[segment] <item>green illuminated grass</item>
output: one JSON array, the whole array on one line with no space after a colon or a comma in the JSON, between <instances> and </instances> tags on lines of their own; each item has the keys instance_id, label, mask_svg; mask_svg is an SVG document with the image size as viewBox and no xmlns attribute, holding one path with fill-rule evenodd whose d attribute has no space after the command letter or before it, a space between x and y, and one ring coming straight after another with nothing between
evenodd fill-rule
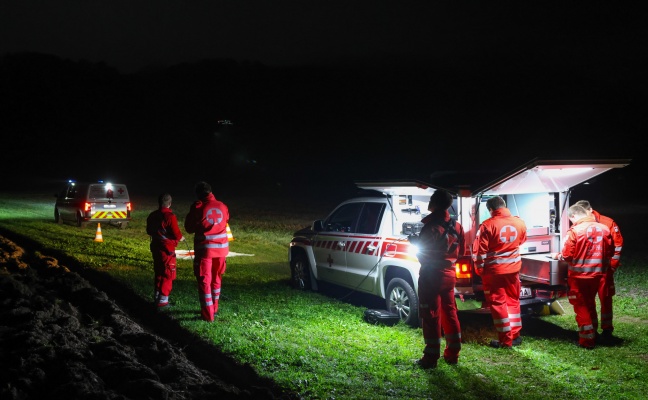
<instances>
[{"instance_id":1,"label":"green illuminated grass","mask_svg":"<svg viewBox=\"0 0 648 400\"><path fill-rule=\"evenodd\" d=\"M510 351L492 349L484 344L496 336L488 316L461 315L464 343L459 364L453 367L441 362L436 370L422 371L413 364L424 348L421 330L399 325L392 327L370 325L362 320L363 312L373 300L357 294L341 300L349 292L333 288L321 293L295 291L289 287L288 245L292 232L325 215L335 204L320 204L312 209L278 200L265 199L261 207L257 198L225 199L232 215L230 224L236 240L231 243L231 251L254 255L228 258L219 313L213 325L198 320L198 299L190 260L180 260L171 300L174 306L168 313L186 329L202 336L224 352L254 367L260 375L270 377L283 387L305 398L324 399L427 399L643 399L648 398L648 266L641 255L624 254L624 263L617 276L617 295L615 299L615 335L620 339L614 346L599 346L590 352L576 347L576 324L571 306L561 299L566 314L524 319L523 345ZM103 243L94 242L96 225L84 229L53 223L53 197L49 195L0 195L0 228L39 242L42 253L59 252L73 257L88 267L106 273L122 282L141 298L151 299L153 272L147 237L144 230L146 215L156 207L154 195L149 199L135 199L134 219L126 230L102 224ZM189 206L190 200L176 199L173 208L181 222ZM181 243L178 249L185 249L188 243Z\"/></svg>"}]
</instances>

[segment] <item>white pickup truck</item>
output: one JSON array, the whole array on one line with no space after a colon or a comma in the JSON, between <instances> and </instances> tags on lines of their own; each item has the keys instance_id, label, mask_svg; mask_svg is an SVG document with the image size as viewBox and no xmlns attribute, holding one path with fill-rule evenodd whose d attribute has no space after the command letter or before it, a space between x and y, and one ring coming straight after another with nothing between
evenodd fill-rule
<instances>
[{"instance_id":1,"label":"white pickup truck","mask_svg":"<svg viewBox=\"0 0 648 400\"><path fill-rule=\"evenodd\" d=\"M407 237L421 229L420 221L426 215L429 196L440 187L418 181L390 181L386 182L355 182L359 188L374 191L375 196L354 198L340 203L325 219L313 221L312 225L296 232L291 240L288 253L292 287L302 290L318 290L318 281L330 283L385 299L386 309L400 316L401 321L413 327L419 327L417 286L420 266L414 248ZM454 203L450 210L451 216L461 223L466 233L466 246L463 256L456 263L457 282L455 296L459 310L477 312L491 312L483 305L484 295L480 277L474 274L471 256L471 246L480 223L489 216L484 203L492 196L499 195L503 197L512 213L521 217L527 225L527 240L521 247L523 262L520 274L522 282L521 304L523 313L562 312L555 300L566 295L567 265L563 262L550 259L548 255L561 249L563 241L562 235L569 229L569 221L566 215L570 199L571 188L613 168L625 167L631 160L541 160L535 159L493 182L473 191L445 189L454 193Z\"/></svg>"}]
</instances>

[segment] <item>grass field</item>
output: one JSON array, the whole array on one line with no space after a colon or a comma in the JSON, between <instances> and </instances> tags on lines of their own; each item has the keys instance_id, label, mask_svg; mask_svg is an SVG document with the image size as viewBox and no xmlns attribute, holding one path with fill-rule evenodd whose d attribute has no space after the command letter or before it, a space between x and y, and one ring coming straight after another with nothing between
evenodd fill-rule
<instances>
[{"instance_id":1,"label":"grass field","mask_svg":"<svg viewBox=\"0 0 648 400\"><path fill-rule=\"evenodd\" d=\"M376 305L375 299L334 287L327 287L320 293L294 291L289 287L288 246L292 232L325 215L335 203L323 201L312 207L283 199L223 198L230 208L232 230L235 238L230 251L249 255L229 258L223 286L222 299L216 323L210 324L198 320L198 301L190 259L180 260L171 300L174 306L168 313L186 329L202 336L223 352L253 367L260 375L272 378L281 386L303 398L324 399L430 399L644 399L648 397L648 264L639 247L624 254L623 265L617 275L617 295L615 299L615 342L588 352L576 346L576 324L571 306L561 299L565 314L525 318L523 322L523 344L510 351L492 349L485 344L496 335L488 316L461 315L464 342L458 366L442 364L435 370L422 370L413 365L423 349L421 330L399 325L392 327L368 324L361 319L365 309ZM136 199L132 223L124 230L102 224L103 243L94 242L96 225L85 229L53 223L53 193L0 193L0 229L28 238L40 244L44 253L50 251L68 255L87 267L114 277L137 296L150 301L153 274L147 236L144 229L147 214L156 208L155 197ZM172 206L181 221L184 217L191 200L177 198Z\"/></svg>"}]
</instances>

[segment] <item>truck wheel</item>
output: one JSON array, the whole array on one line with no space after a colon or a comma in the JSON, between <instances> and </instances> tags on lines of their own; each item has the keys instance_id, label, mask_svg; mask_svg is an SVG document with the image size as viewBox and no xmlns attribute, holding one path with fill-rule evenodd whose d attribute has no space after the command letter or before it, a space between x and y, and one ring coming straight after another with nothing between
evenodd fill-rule
<instances>
[{"instance_id":1,"label":"truck wheel","mask_svg":"<svg viewBox=\"0 0 648 400\"><path fill-rule=\"evenodd\" d=\"M76 226L78 227L85 228L86 226L86 225L83 221L82 217L80 213L77 213L76 216Z\"/></svg>"},{"instance_id":2,"label":"truck wheel","mask_svg":"<svg viewBox=\"0 0 648 400\"><path fill-rule=\"evenodd\" d=\"M301 290L311 290L310 273L310 266L309 262L304 254L300 253L297 253L293 255L290 263L291 277L290 283L293 288Z\"/></svg>"},{"instance_id":3,"label":"truck wheel","mask_svg":"<svg viewBox=\"0 0 648 400\"><path fill-rule=\"evenodd\" d=\"M412 286L406 281L400 278L394 278L389 283L387 289L386 306L388 311L398 314L402 322L412 327L419 327L418 304L418 298Z\"/></svg>"}]
</instances>

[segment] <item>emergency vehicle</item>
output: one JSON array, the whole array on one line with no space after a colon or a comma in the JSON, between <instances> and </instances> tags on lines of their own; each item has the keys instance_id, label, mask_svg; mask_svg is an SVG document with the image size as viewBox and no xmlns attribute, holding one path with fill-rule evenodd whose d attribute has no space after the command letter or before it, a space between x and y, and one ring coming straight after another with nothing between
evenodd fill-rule
<instances>
[{"instance_id":1,"label":"emergency vehicle","mask_svg":"<svg viewBox=\"0 0 648 400\"><path fill-rule=\"evenodd\" d=\"M122 229L126 228L131 219L132 205L126 184L111 183L102 181L94 182L79 182L70 180L55 194L56 200L54 207L54 221L61 224L65 222L74 224L84 229L90 222L105 223L115 225Z\"/></svg>"},{"instance_id":2,"label":"emergency vehicle","mask_svg":"<svg viewBox=\"0 0 648 400\"><path fill-rule=\"evenodd\" d=\"M462 224L466 237L466 248L463 256L456 263L457 284L455 290L456 303L460 311L491 313L485 304L481 278L475 274L471 253L471 247L481 222L490 217L485 205L490 197L498 195L503 197L512 213L523 219L527 227L527 241L521 246L522 266L520 273L522 288L520 299L522 314L562 313L562 308L556 300L567 295L567 262L550 259L550 253L560 251L569 225L567 214L572 188L614 168L624 168L631 160L534 160L475 190L465 189L455 190L418 181L368 181L356 182L357 187L374 192L376 196L359 197L342 202L325 219L313 221L312 225L294 233L288 252L292 287L302 290L318 290L318 282L326 282L383 298L388 311L398 314L402 322L414 327L419 326L418 309L418 278L420 266L414 245L408 241L409 235L418 233L422 225L420 221L428 213L427 207L431 193L440 188L453 193L454 200L450 215Z\"/></svg>"}]
</instances>

